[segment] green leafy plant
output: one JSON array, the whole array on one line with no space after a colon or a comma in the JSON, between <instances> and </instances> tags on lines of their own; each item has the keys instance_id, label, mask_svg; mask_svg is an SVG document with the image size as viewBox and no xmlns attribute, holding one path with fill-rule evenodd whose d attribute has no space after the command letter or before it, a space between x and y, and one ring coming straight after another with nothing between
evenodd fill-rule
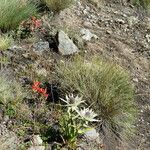
<instances>
[{"instance_id":1,"label":"green leafy plant","mask_svg":"<svg viewBox=\"0 0 150 150\"><path fill-rule=\"evenodd\" d=\"M70 6L74 1L75 0L43 0L43 1L47 6L50 10L51 11L55 12L53 13L58 13L62 10Z\"/></svg>"},{"instance_id":2,"label":"green leafy plant","mask_svg":"<svg viewBox=\"0 0 150 150\"><path fill-rule=\"evenodd\" d=\"M5 35L1 36L0 37L0 51L7 50L11 44L13 40L12 39L12 38Z\"/></svg>"},{"instance_id":3,"label":"green leafy plant","mask_svg":"<svg viewBox=\"0 0 150 150\"><path fill-rule=\"evenodd\" d=\"M63 92L76 92L80 94L85 98L87 102L95 111L102 119L102 126L107 127L113 131L119 133L123 135L131 134L133 130L133 124L135 120L136 112L136 106L134 100L134 91L128 73L120 67L116 65L111 63L107 63L96 57L87 60L82 57L78 56L69 61L65 62L61 62L56 68L56 72L55 76L57 76L57 80L61 83L61 88Z\"/></svg>"},{"instance_id":4,"label":"green leafy plant","mask_svg":"<svg viewBox=\"0 0 150 150\"><path fill-rule=\"evenodd\" d=\"M0 28L2 32L5 32L9 30L17 28L20 23L24 20L25 20L31 16L36 14L36 6L31 3L27 0L28 1L18 0L1 0L0 9L0 17L1 19L0 24Z\"/></svg>"},{"instance_id":5,"label":"green leafy plant","mask_svg":"<svg viewBox=\"0 0 150 150\"><path fill-rule=\"evenodd\" d=\"M77 138L81 135L85 133L88 130L90 130L89 122L100 121L95 119L94 119L97 115L92 110L88 108L80 109L82 103L84 103L86 102L82 100L82 97L77 97L79 96L74 97L72 93L72 95L66 96L66 100L62 99L60 99L66 103L67 110L64 114L60 120L61 130L61 132L65 141L70 148L75 149L76 147Z\"/></svg>"}]
</instances>

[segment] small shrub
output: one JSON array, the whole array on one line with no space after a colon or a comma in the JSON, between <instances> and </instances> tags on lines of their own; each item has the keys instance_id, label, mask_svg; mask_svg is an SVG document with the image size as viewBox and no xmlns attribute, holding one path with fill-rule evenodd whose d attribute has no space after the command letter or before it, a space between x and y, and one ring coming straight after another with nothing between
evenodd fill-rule
<instances>
[{"instance_id":1,"label":"small shrub","mask_svg":"<svg viewBox=\"0 0 150 150\"><path fill-rule=\"evenodd\" d=\"M132 124L135 118L136 107L134 103L133 88L128 75L122 68L116 65L109 63L103 61L96 57L93 58L88 61L85 60L81 57L75 57L72 61L68 61L65 63L60 63L56 70L57 74L56 75L58 80L61 84L61 88L64 92L68 91L69 92L76 92L83 96L87 101L87 103L93 107L95 111L103 121L103 126L114 127L119 127L120 131L125 131L129 134L132 128Z\"/></svg>"},{"instance_id":2,"label":"small shrub","mask_svg":"<svg viewBox=\"0 0 150 150\"><path fill-rule=\"evenodd\" d=\"M5 32L9 30L14 29L24 20L25 20L29 17L36 14L36 6L32 4L28 1L16 0L1 0L0 9L0 19L1 17L0 26L0 30L1 28L2 32Z\"/></svg>"},{"instance_id":3,"label":"small shrub","mask_svg":"<svg viewBox=\"0 0 150 150\"><path fill-rule=\"evenodd\" d=\"M62 10L68 7L72 4L74 0L43 0L43 1L47 6L50 10L51 11L55 12L53 13L58 13Z\"/></svg>"},{"instance_id":4,"label":"small shrub","mask_svg":"<svg viewBox=\"0 0 150 150\"><path fill-rule=\"evenodd\" d=\"M11 38L7 36L0 36L0 51L7 50L10 46L12 42L12 38Z\"/></svg>"}]
</instances>

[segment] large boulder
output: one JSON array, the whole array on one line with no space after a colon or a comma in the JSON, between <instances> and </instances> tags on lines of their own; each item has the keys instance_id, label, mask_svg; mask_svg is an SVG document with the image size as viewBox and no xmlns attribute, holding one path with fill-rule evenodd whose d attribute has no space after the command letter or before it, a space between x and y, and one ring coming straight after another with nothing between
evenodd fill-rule
<instances>
[{"instance_id":1,"label":"large boulder","mask_svg":"<svg viewBox=\"0 0 150 150\"><path fill-rule=\"evenodd\" d=\"M73 42L68 36L67 34L62 31L61 30L58 34L58 41L59 43L58 48L59 52L63 55L68 55L78 52L79 50L75 44Z\"/></svg>"}]
</instances>

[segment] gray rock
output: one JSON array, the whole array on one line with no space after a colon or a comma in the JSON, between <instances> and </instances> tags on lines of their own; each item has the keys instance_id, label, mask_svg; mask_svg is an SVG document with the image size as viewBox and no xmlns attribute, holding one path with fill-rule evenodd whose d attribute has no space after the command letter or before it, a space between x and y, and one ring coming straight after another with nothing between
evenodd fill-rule
<instances>
[{"instance_id":1,"label":"gray rock","mask_svg":"<svg viewBox=\"0 0 150 150\"><path fill-rule=\"evenodd\" d=\"M14 132L10 132L4 125L0 125L0 150L17 150L18 149L18 145L19 141L18 141L17 137Z\"/></svg>"},{"instance_id":2,"label":"gray rock","mask_svg":"<svg viewBox=\"0 0 150 150\"><path fill-rule=\"evenodd\" d=\"M78 52L79 50L75 44L73 42L67 35L68 34L66 34L62 31L60 31L58 35L59 47L58 45L59 52L63 55L68 55Z\"/></svg>"},{"instance_id":3,"label":"gray rock","mask_svg":"<svg viewBox=\"0 0 150 150\"><path fill-rule=\"evenodd\" d=\"M34 50L40 52L45 51L43 50L48 50L49 48L49 43L45 41L46 42L41 41L39 42L38 42L34 44L33 45Z\"/></svg>"},{"instance_id":4,"label":"gray rock","mask_svg":"<svg viewBox=\"0 0 150 150\"><path fill-rule=\"evenodd\" d=\"M45 150L45 147L43 146L32 146L27 150Z\"/></svg>"},{"instance_id":5,"label":"gray rock","mask_svg":"<svg viewBox=\"0 0 150 150\"><path fill-rule=\"evenodd\" d=\"M92 129L86 132L85 132L84 136L89 140L93 140L92 141L99 139L99 133L95 130L97 129L92 128Z\"/></svg>"},{"instance_id":6,"label":"gray rock","mask_svg":"<svg viewBox=\"0 0 150 150\"><path fill-rule=\"evenodd\" d=\"M87 21L86 21L83 23L84 27L91 28L92 27L92 23Z\"/></svg>"},{"instance_id":7,"label":"gray rock","mask_svg":"<svg viewBox=\"0 0 150 150\"><path fill-rule=\"evenodd\" d=\"M91 41L91 39L98 39L98 36L92 33L87 29L83 28L83 30L82 28L80 32L82 36L82 38L86 41Z\"/></svg>"},{"instance_id":8,"label":"gray rock","mask_svg":"<svg viewBox=\"0 0 150 150\"><path fill-rule=\"evenodd\" d=\"M33 146L34 145L42 145L43 141L39 135L34 135L32 139Z\"/></svg>"},{"instance_id":9,"label":"gray rock","mask_svg":"<svg viewBox=\"0 0 150 150\"><path fill-rule=\"evenodd\" d=\"M133 78L134 83L135 82L138 82L139 81L138 78Z\"/></svg>"}]
</instances>

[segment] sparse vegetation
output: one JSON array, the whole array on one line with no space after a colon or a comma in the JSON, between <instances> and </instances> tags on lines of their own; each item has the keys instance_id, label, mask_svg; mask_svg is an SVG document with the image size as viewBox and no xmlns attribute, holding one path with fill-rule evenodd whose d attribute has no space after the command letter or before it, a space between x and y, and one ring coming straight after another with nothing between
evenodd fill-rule
<instances>
[{"instance_id":1,"label":"sparse vegetation","mask_svg":"<svg viewBox=\"0 0 150 150\"><path fill-rule=\"evenodd\" d=\"M131 1L133 4L141 6L145 8L145 9L149 9L150 7L150 0L131 0Z\"/></svg>"},{"instance_id":2,"label":"sparse vegetation","mask_svg":"<svg viewBox=\"0 0 150 150\"><path fill-rule=\"evenodd\" d=\"M100 6L102 2L102 0L88 0L89 2L97 7L101 7Z\"/></svg>"},{"instance_id":3,"label":"sparse vegetation","mask_svg":"<svg viewBox=\"0 0 150 150\"><path fill-rule=\"evenodd\" d=\"M2 35L4 36L0 36L0 51L7 50L8 49L12 42L12 38L5 35L6 36Z\"/></svg>"},{"instance_id":4,"label":"sparse vegetation","mask_svg":"<svg viewBox=\"0 0 150 150\"><path fill-rule=\"evenodd\" d=\"M74 1L75 0L43 0L44 4L45 2L47 6L50 10L51 11L55 12L53 13L58 13L62 10L70 6Z\"/></svg>"},{"instance_id":5,"label":"sparse vegetation","mask_svg":"<svg viewBox=\"0 0 150 150\"><path fill-rule=\"evenodd\" d=\"M107 63L95 57L88 61L81 57L75 57L72 61L68 61L60 64L57 68L58 79L61 84L61 88L65 91L72 92L76 92L82 95L87 100L88 104L92 106L96 112L103 121L103 125L109 125L109 127L115 126L119 126L122 130L122 131L126 131L130 133L132 129L132 124L135 118L135 114L136 110L134 101L133 88L128 75L123 69L116 65L109 63Z\"/></svg>"},{"instance_id":6,"label":"sparse vegetation","mask_svg":"<svg viewBox=\"0 0 150 150\"><path fill-rule=\"evenodd\" d=\"M5 128L8 134L12 132L16 138L17 142L14 142L16 149L25 150L32 146L38 146L33 139L33 135L37 135L42 138L39 146L52 149L76 149L78 146L85 149L116 149L123 149L124 146L130 149L143 149L147 146L148 140L147 132L149 123L147 116L149 110L148 102L149 92L148 73L149 65L149 53L148 51L150 39L148 32L150 28L149 24L150 18L146 12L150 7L150 0L113 0L109 1L105 0L87 0L83 1L71 0L0 0L0 132L5 136ZM12 138L7 136L8 140L0 137L0 149L9 149L12 144ZM77 55L70 49L71 54L61 54L61 40L64 48L78 46L79 52ZM113 60L127 68L132 76L133 84L130 77L126 70L117 65L99 58L100 55L108 60ZM140 144L134 147L135 141L127 142L133 138L128 137L136 130L139 132L133 137ZM100 39L84 40L84 37L94 34ZM134 90L133 83L136 88L136 100L139 104L137 107L134 98ZM58 33L63 30L70 39L63 37ZM96 140L91 141L89 134L96 134ZM137 117L137 108L141 109ZM82 34L82 29L88 30ZM70 8L72 4L77 4ZM135 119L137 121L134 126ZM92 132L86 133L90 130ZM134 35L134 31L137 31Z\"/></svg>"},{"instance_id":7,"label":"sparse vegetation","mask_svg":"<svg viewBox=\"0 0 150 150\"><path fill-rule=\"evenodd\" d=\"M21 22L22 21L26 19L31 16L36 14L36 6L30 3L29 1L15 0L9 1L11 0L1 0L0 9L0 17L1 19L0 24L0 28L2 32L5 32L12 29L16 29Z\"/></svg>"},{"instance_id":8,"label":"sparse vegetation","mask_svg":"<svg viewBox=\"0 0 150 150\"><path fill-rule=\"evenodd\" d=\"M46 105L46 101L44 101L42 96L37 99L27 99L27 93L23 91L23 90L20 84L12 79L11 75L8 75L7 72L1 71L0 72L0 109L4 116L8 116L10 121L11 119L13 123L9 125L9 128L16 132L19 137L23 140L27 136L32 133L41 133L47 141L47 134L44 132L47 132L51 126L52 122L52 117L54 112L50 111L49 106L50 105ZM24 144L24 142L20 144L26 145L25 150L29 145L25 142ZM34 93L28 91L28 95L33 94L34 96ZM58 108L57 111L59 111ZM56 113L55 116L56 118Z\"/></svg>"},{"instance_id":9,"label":"sparse vegetation","mask_svg":"<svg viewBox=\"0 0 150 150\"><path fill-rule=\"evenodd\" d=\"M6 114L10 116L15 116L13 115L17 114L17 110L21 109L18 107L20 106L25 95L22 90L21 86L15 81L11 81L13 80L9 79L5 73L1 71L0 74L0 107L2 111L3 109L4 114Z\"/></svg>"},{"instance_id":10,"label":"sparse vegetation","mask_svg":"<svg viewBox=\"0 0 150 150\"><path fill-rule=\"evenodd\" d=\"M92 110L92 109L87 108L81 109L81 104L85 103L85 101L81 99L83 98L78 96L74 97L74 96L72 93L70 96L66 95L66 99L64 100L63 98L62 101L64 101L67 105L67 109L63 116L60 119L61 133L62 134L65 141L69 148L74 149L76 149L77 137L78 139L79 135L83 135L87 130L91 130L89 123L89 122L100 121L95 119L95 118L97 115Z\"/></svg>"}]
</instances>

